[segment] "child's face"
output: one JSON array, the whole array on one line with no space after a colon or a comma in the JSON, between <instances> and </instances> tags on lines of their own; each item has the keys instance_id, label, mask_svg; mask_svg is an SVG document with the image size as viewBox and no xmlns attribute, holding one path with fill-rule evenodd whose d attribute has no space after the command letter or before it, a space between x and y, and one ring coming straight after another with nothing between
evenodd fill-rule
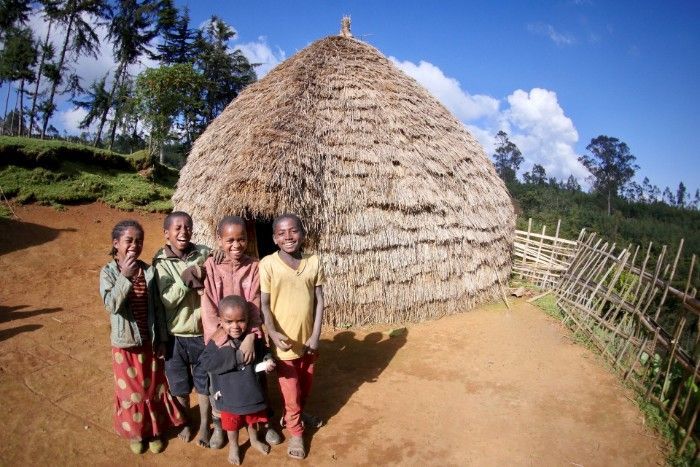
<instances>
[{"instance_id":1,"label":"child's face","mask_svg":"<svg viewBox=\"0 0 700 467\"><path fill-rule=\"evenodd\" d=\"M187 217L179 216L172 219L168 228L164 230L165 238L169 245L173 248L181 252L185 251L188 247L192 236L192 225Z\"/></svg>"},{"instance_id":2,"label":"child's face","mask_svg":"<svg viewBox=\"0 0 700 467\"><path fill-rule=\"evenodd\" d=\"M247 326L247 319L248 319L246 310L240 307L228 307L220 312L219 322L226 334L233 338L239 338L246 332Z\"/></svg>"},{"instance_id":3,"label":"child's face","mask_svg":"<svg viewBox=\"0 0 700 467\"><path fill-rule=\"evenodd\" d=\"M294 219L284 219L278 223L273 234L273 241L281 250L289 254L297 253L302 248L304 237L304 233Z\"/></svg>"},{"instance_id":4,"label":"child's face","mask_svg":"<svg viewBox=\"0 0 700 467\"><path fill-rule=\"evenodd\" d=\"M219 247L226 253L229 259L237 261L241 259L245 252L247 244L247 236L245 227L237 224L229 224L222 227L221 235L217 237Z\"/></svg>"},{"instance_id":5,"label":"child's face","mask_svg":"<svg viewBox=\"0 0 700 467\"><path fill-rule=\"evenodd\" d=\"M124 231L118 239L113 240L113 245L116 251L116 258L119 260L123 260L128 256L132 256L135 259L139 257L142 251L143 245L143 233L139 230L133 227L129 227Z\"/></svg>"}]
</instances>

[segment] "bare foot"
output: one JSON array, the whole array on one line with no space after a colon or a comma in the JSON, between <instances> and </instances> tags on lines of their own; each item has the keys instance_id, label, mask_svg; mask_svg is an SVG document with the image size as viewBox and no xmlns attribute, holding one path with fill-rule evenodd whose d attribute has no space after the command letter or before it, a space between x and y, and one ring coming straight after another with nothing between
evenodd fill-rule
<instances>
[{"instance_id":1,"label":"bare foot","mask_svg":"<svg viewBox=\"0 0 700 467\"><path fill-rule=\"evenodd\" d=\"M237 443L230 443L228 459L229 463L236 465L241 465L240 454L240 452L239 447Z\"/></svg>"},{"instance_id":2,"label":"bare foot","mask_svg":"<svg viewBox=\"0 0 700 467\"><path fill-rule=\"evenodd\" d=\"M251 447L266 455L270 453L271 447L267 444L256 439L250 438Z\"/></svg>"},{"instance_id":3,"label":"bare foot","mask_svg":"<svg viewBox=\"0 0 700 467\"><path fill-rule=\"evenodd\" d=\"M209 447L212 449L221 449L224 444L224 434L223 430L219 427L215 427L209 441Z\"/></svg>"},{"instance_id":4,"label":"bare foot","mask_svg":"<svg viewBox=\"0 0 700 467\"><path fill-rule=\"evenodd\" d=\"M296 459L304 459L306 455L303 439L301 436L292 436L289 441L288 446L287 452L290 457Z\"/></svg>"},{"instance_id":5,"label":"bare foot","mask_svg":"<svg viewBox=\"0 0 700 467\"><path fill-rule=\"evenodd\" d=\"M189 426L188 425L184 425L180 432L178 433L177 437L185 442L189 442L191 438L191 430Z\"/></svg>"},{"instance_id":6,"label":"bare foot","mask_svg":"<svg viewBox=\"0 0 700 467\"><path fill-rule=\"evenodd\" d=\"M200 426L199 435L197 440L197 444L202 447L206 448L210 448L209 440L211 436L211 431L208 422L206 425Z\"/></svg>"}]
</instances>

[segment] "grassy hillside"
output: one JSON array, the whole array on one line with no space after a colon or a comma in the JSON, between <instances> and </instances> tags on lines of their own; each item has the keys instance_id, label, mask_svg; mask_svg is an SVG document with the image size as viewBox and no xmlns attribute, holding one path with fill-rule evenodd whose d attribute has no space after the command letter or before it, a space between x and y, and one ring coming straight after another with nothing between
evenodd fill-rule
<instances>
[{"instance_id":1,"label":"grassy hillside","mask_svg":"<svg viewBox=\"0 0 700 467\"><path fill-rule=\"evenodd\" d=\"M20 203L34 202L57 206L96 201L102 201L111 206L126 210L139 209L154 212L166 212L173 208L170 201L177 178L177 172L161 166L151 167L142 171L146 164L146 155L143 151L127 156L105 150L59 141L44 141L35 139L14 137L0 137L0 185L5 197Z\"/></svg>"}]
</instances>

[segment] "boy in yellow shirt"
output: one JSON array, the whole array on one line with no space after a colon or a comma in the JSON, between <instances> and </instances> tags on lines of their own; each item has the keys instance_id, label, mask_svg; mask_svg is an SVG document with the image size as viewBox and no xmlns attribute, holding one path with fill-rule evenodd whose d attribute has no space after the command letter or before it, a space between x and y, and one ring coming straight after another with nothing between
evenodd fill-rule
<instances>
[{"instance_id":1,"label":"boy in yellow shirt","mask_svg":"<svg viewBox=\"0 0 700 467\"><path fill-rule=\"evenodd\" d=\"M261 305L267 330L273 344L273 351L276 358L278 379L285 407L284 422L291 435L287 452L291 458L303 459L306 455L303 439L304 424L320 426L321 422L313 416L302 413L311 389L314 367L318 349L324 303L322 286L325 280L319 257L314 254L301 253L306 232L299 217L293 214L284 214L273 221L273 241L281 250L262 259L259 264L261 291Z\"/></svg>"}]
</instances>

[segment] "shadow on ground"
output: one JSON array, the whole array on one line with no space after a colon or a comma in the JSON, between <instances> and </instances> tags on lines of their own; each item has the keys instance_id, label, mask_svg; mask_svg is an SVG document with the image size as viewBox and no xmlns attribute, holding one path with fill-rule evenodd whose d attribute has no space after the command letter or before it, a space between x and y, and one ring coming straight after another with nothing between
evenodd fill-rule
<instances>
[{"instance_id":1,"label":"shadow on ground","mask_svg":"<svg viewBox=\"0 0 700 467\"><path fill-rule=\"evenodd\" d=\"M6 254L33 246L40 245L51 241L57 238L60 233L64 231L75 232L75 228L63 229L55 229L37 224L4 218L0 218L0 255Z\"/></svg>"}]
</instances>

